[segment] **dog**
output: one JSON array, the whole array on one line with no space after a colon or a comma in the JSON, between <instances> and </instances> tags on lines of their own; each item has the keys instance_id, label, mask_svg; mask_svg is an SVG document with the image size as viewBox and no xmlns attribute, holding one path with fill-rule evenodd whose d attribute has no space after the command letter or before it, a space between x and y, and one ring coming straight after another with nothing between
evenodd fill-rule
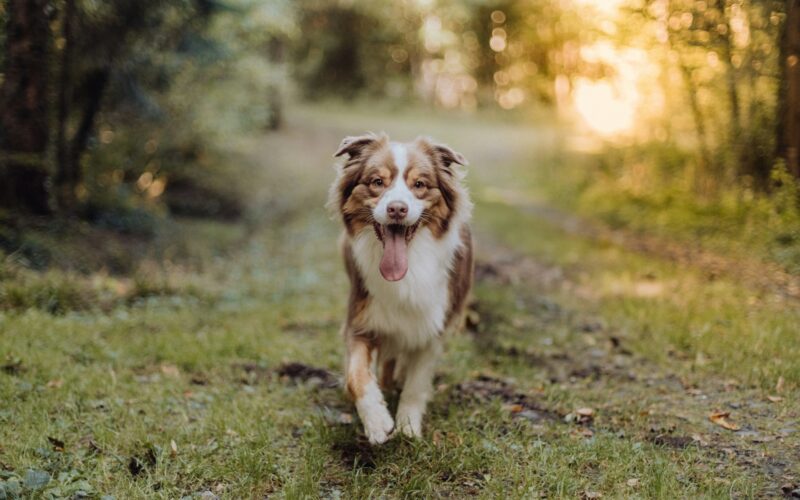
<instances>
[{"instance_id":1,"label":"dog","mask_svg":"<svg viewBox=\"0 0 800 500\"><path fill-rule=\"evenodd\" d=\"M442 353L445 334L462 327L465 307L473 282L473 246L469 223L473 206L463 182L465 174L460 167L469 164L462 155L447 146L423 137L409 143L391 142L387 134L345 137L333 157L347 156L346 162L337 165L337 176L330 189L328 207L342 221L344 228L340 242L350 286L348 309L342 332L346 349L344 378L346 391L354 402L368 440L372 445L383 443L396 433L414 437L422 436L422 420L431 395L435 364ZM382 391L401 388L396 417L392 419Z\"/></svg>"}]
</instances>

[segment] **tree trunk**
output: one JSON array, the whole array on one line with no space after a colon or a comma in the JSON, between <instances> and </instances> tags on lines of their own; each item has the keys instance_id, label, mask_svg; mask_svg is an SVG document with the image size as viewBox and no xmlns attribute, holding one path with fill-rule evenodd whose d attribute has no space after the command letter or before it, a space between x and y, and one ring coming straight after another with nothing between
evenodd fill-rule
<instances>
[{"instance_id":1,"label":"tree trunk","mask_svg":"<svg viewBox=\"0 0 800 500\"><path fill-rule=\"evenodd\" d=\"M49 109L48 92L50 27L48 14L49 0L10 0L6 3L8 11L6 54L6 70L0 96L0 205L10 209L44 215L50 211L48 201L46 155L49 136L48 131L48 115Z\"/></svg>"},{"instance_id":2,"label":"tree trunk","mask_svg":"<svg viewBox=\"0 0 800 500\"><path fill-rule=\"evenodd\" d=\"M692 71L684 62L680 57L679 65L686 89L689 103L697 135L698 146L703 170L707 170L712 167L711 157L708 144L704 117L697 95L697 89L694 83L692 75Z\"/></svg>"},{"instance_id":3,"label":"tree trunk","mask_svg":"<svg viewBox=\"0 0 800 500\"><path fill-rule=\"evenodd\" d=\"M800 112L800 0L787 0L786 7L787 16L783 28L780 46L781 79L779 100L778 153L786 162L787 167L795 176L800 177Z\"/></svg>"},{"instance_id":4,"label":"tree trunk","mask_svg":"<svg viewBox=\"0 0 800 500\"><path fill-rule=\"evenodd\" d=\"M108 84L111 71L110 64L102 68L95 70L88 76L86 86L87 100L80 123L71 143L67 160L71 171L78 172L80 168L80 159L88 145L88 140L94 128L96 117L100 110L102 101Z\"/></svg>"},{"instance_id":5,"label":"tree trunk","mask_svg":"<svg viewBox=\"0 0 800 500\"><path fill-rule=\"evenodd\" d=\"M668 30L667 42L670 49L676 53L678 57L678 64L683 80L686 91L686 95L694 123L697 136L697 142L700 155L700 169L705 173L713 167L711 156L708 144L705 121L697 94L697 88L694 82L692 74L692 70L686 63L682 56L681 49L677 44L674 38L674 34ZM668 13L672 12L671 5L668 4Z\"/></svg>"},{"instance_id":6,"label":"tree trunk","mask_svg":"<svg viewBox=\"0 0 800 500\"><path fill-rule=\"evenodd\" d=\"M730 115L728 145L733 149L736 162L736 174L742 174L743 164L743 153L741 119L740 102L737 85L737 70L733 61L733 50L732 31L729 16L726 10L727 2L719 0L717 6L725 23L726 30L718 35L721 46L721 58L725 67L725 81L730 110Z\"/></svg>"},{"instance_id":7,"label":"tree trunk","mask_svg":"<svg viewBox=\"0 0 800 500\"><path fill-rule=\"evenodd\" d=\"M72 56L74 40L73 36L75 9L75 0L66 0L62 28L62 34L64 41L64 46L62 50L58 94L56 153L57 169L55 179L59 209L69 211L74 210L76 204L75 195L75 189L80 179L80 171L75 163L71 162L67 136L67 130L70 106L70 97L72 89Z\"/></svg>"}]
</instances>

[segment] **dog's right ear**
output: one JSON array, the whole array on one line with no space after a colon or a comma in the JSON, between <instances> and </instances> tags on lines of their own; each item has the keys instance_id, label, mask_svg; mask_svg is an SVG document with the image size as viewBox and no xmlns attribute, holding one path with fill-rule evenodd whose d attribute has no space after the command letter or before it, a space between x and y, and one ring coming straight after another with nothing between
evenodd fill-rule
<instances>
[{"instance_id":1,"label":"dog's right ear","mask_svg":"<svg viewBox=\"0 0 800 500\"><path fill-rule=\"evenodd\" d=\"M365 148L382 139L381 137L375 134L370 133L360 136L349 136L344 138L335 154L332 156L337 157L347 154L352 158L358 156Z\"/></svg>"}]
</instances>

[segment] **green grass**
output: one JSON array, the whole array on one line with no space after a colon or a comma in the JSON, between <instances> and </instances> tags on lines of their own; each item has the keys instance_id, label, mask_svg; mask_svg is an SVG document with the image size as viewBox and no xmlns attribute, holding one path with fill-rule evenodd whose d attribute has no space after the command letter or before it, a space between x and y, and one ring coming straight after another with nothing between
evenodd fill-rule
<instances>
[{"instance_id":1,"label":"green grass","mask_svg":"<svg viewBox=\"0 0 800 500\"><path fill-rule=\"evenodd\" d=\"M799 362L795 325L800 324L796 304L723 277L710 281L703 273L572 233L531 211L486 194L524 178L519 169L546 166L549 128L399 113L392 117L356 110L300 108L285 131L241 144L258 166L253 180L264 185L242 223L178 220L141 259L124 263L133 276L99 270L36 272L5 259L0 298L0 497L51 497L180 498L214 494L224 498L279 497L552 497L727 498L780 494L780 486L800 480L795 458ZM343 357L338 327L345 309L345 280L335 246L338 229L323 210L331 152L343 135L390 125L389 133L411 137L424 130L450 143L471 159L482 276L475 291L476 328L452 339L439 371L422 441L396 439L376 449L366 444L352 406L338 387L279 375L286 362L298 362L339 374ZM743 432L734 433L708 422L709 412L726 409ZM782 401L770 402L778 376L783 378ZM592 407L593 417L578 423L577 408Z\"/></svg>"},{"instance_id":2,"label":"green grass","mask_svg":"<svg viewBox=\"0 0 800 500\"><path fill-rule=\"evenodd\" d=\"M530 196L613 228L652 235L677 244L708 249L746 261L755 260L777 265L796 275L800 270L800 184L781 164L773 168L768 192L748 187L745 180L737 179L735 185L717 178L692 179L693 170L691 157L673 145L645 144L632 147L610 146L591 152L576 152L565 146L554 156L551 168L541 168L519 172L524 181L521 195Z\"/></svg>"}]
</instances>

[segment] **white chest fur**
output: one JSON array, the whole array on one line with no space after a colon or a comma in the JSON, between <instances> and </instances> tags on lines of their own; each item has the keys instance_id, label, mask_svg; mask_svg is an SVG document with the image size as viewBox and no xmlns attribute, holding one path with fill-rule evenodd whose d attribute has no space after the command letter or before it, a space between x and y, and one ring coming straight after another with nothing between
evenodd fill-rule
<instances>
[{"instance_id":1,"label":"white chest fur","mask_svg":"<svg viewBox=\"0 0 800 500\"><path fill-rule=\"evenodd\" d=\"M408 246L408 272L402 280L394 282L387 281L380 274L379 265L384 250L371 228L356 235L352 241L353 255L371 298L364 315L364 327L381 335L392 337L393 341L408 349L422 348L442 333L449 305L449 276L456 251L460 246L459 229L453 226L443 238L437 240L427 227L420 229Z\"/></svg>"}]
</instances>

